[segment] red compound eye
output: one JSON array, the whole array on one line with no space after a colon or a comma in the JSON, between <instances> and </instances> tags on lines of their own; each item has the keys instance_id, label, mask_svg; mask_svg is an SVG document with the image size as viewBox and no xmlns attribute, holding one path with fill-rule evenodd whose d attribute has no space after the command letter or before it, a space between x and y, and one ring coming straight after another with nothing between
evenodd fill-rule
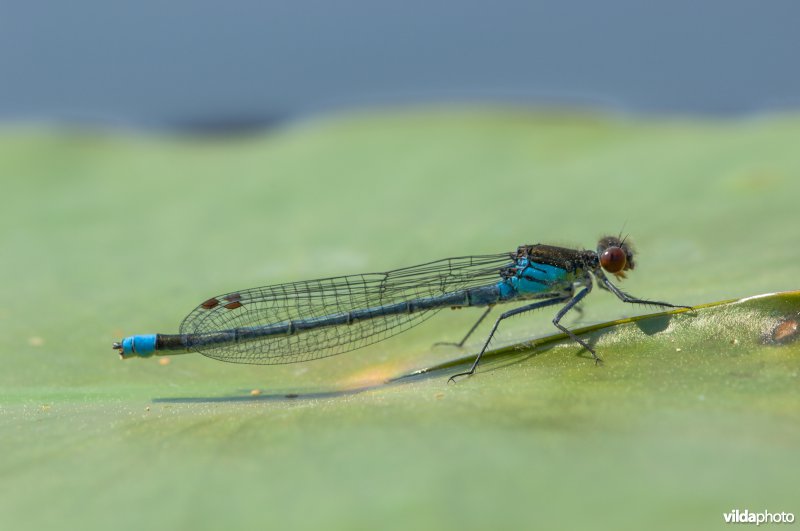
<instances>
[{"instance_id":1,"label":"red compound eye","mask_svg":"<svg viewBox=\"0 0 800 531\"><path fill-rule=\"evenodd\" d=\"M604 270L610 273L615 274L624 270L627 264L627 260L626 253L619 247L609 247L604 251L600 257L600 264Z\"/></svg>"}]
</instances>

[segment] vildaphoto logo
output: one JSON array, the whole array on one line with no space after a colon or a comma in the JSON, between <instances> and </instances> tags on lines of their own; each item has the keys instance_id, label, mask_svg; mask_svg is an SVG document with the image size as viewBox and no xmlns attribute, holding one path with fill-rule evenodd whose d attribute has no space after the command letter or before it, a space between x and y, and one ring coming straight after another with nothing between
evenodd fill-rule
<instances>
[{"instance_id":1,"label":"vildaphoto logo","mask_svg":"<svg viewBox=\"0 0 800 531\"><path fill-rule=\"evenodd\" d=\"M769 523L793 523L795 519L794 514L789 512L781 512L771 513L768 511L756 512L752 512L746 509L744 510L734 509L727 513L723 513L724 523L745 523L759 525Z\"/></svg>"}]
</instances>

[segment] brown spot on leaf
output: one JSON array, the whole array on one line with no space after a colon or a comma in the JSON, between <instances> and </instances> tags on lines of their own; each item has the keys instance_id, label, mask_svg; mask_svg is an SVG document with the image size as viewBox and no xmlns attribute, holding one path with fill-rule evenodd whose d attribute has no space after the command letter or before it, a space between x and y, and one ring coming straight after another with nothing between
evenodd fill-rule
<instances>
[{"instance_id":1,"label":"brown spot on leaf","mask_svg":"<svg viewBox=\"0 0 800 531\"><path fill-rule=\"evenodd\" d=\"M776 343L786 343L795 339L798 334L798 321L794 319L788 319L780 322L777 325L772 331L771 336L772 341Z\"/></svg>"}]
</instances>

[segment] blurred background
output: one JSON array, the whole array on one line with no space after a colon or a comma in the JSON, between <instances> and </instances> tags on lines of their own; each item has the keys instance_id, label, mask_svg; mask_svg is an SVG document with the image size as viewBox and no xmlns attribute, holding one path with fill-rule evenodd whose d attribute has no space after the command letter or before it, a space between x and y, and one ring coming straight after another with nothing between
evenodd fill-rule
<instances>
[{"instance_id":1,"label":"blurred background","mask_svg":"<svg viewBox=\"0 0 800 531\"><path fill-rule=\"evenodd\" d=\"M606 365L598 367L570 342L525 349L524 341L554 333L550 311L504 321L492 346L519 345L455 386L445 382L475 354L492 323L487 319L462 350L431 345L460 339L479 314L447 310L403 335L345 355L303 364L260 366L226 364L197 355L120 362L110 344L130 334L177 332L184 315L211 296L263 285L395 268L451 256L499 253L536 241L593 249L599 236L626 231L638 249L636 268L621 287L638 297L695 305L798 288L800 147L800 3L793 1L580 2L411 0L391 3L361 0L64 2L3 0L0 4L0 389L0 529L481 529L715 529L732 509L800 512L797 495L800 437L800 343L793 341L800 309L797 292L637 325L611 326L595 344ZM650 312L597 290L563 322L572 329ZM429 378L384 382L417 369L451 363ZM789 339L769 342L780 321Z\"/></svg>"},{"instance_id":2,"label":"blurred background","mask_svg":"<svg viewBox=\"0 0 800 531\"><path fill-rule=\"evenodd\" d=\"M411 0L400 4L365 0L270 2L235 0L225 3L189 0L128 2L82 1L77 4L50 1L4 2L0 28L0 119L56 121L178 129L239 130L345 109L414 103L479 102L574 106L627 112L670 113L732 116L796 108L800 103L800 70L795 65L800 36L796 28L800 6L790 0L756 3L743 0L680 1L654 4L631 0L547 2L504 0L495 3Z\"/></svg>"}]
</instances>

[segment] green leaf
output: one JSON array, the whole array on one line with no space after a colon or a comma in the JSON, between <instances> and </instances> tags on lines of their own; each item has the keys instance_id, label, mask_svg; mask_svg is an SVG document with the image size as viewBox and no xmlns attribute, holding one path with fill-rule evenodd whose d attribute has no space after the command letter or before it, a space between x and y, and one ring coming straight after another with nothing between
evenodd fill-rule
<instances>
[{"instance_id":1,"label":"green leaf","mask_svg":"<svg viewBox=\"0 0 800 531\"><path fill-rule=\"evenodd\" d=\"M800 304L797 290L800 119L790 116L721 121L635 119L504 109L425 111L355 115L299 124L256 137L224 142L37 128L6 128L0 135L4 206L0 211L0 270L4 303L0 310L0 488L0 529L177 529L263 528L386 529L587 528L630 529L721 528L725 511L798 511L796 489L800 441L800 344L795 339ZM467 310L445 311L411 331L366 349L317 362L279 367L236 366L194 356L120 362L110 343L129 333L175 332L182 317L198 303L216 294L279 282L394 268L448 256L511 251L519 244L541 242L592 248L603 234L623 229L637 245L637 267L622 287L635 296L695 306L697 310L631 318L644 311L597 289L565 324L593 343L605 363L598 367L575 343L553 333L552 314L544 311L503 322L493 350L474 376L449 385L446 378L468 367L492 323L483 324L464 350L431 345L459 339L479 315Z\"/></svg>"},{"instance_id":2,"label":"green leaf","mask_svg":"<svg viewBox=\"0 0 800 531\"><path fill-rule=\"evenodd\" d=\"M790 362L799 351L800 345L793 345L800 334L800 290L749 297L740 300L709 303L689 309L679 309L618 320L575 329L573 333L595 349L613 353L615 378L625 377L625 369L635 365L638 370L651 362L667 364L657 376L661 378L664 372L683 371L690 365L691 370L711 359L727 359L723 373L715 375L720 378L733 371L752 371L754 362L758 368L766 358L775 363ZM485 352L481 360L483 368L492 363L506 365L523 361L552 350L557 351L556 355L545 357L563 368L560 357L567 351L576 351L576 355L592 360L589 353L564 333L559 333ZM441 376L465 364L470 367L476 356L472 355L418 370L398 377L394 381L425 374ZM682 381L686 374L675 374L672 381ZM543 360L536 365L548 363ZM636 372L631 379L638 377Z\"/></svg>"}]
</instances>

